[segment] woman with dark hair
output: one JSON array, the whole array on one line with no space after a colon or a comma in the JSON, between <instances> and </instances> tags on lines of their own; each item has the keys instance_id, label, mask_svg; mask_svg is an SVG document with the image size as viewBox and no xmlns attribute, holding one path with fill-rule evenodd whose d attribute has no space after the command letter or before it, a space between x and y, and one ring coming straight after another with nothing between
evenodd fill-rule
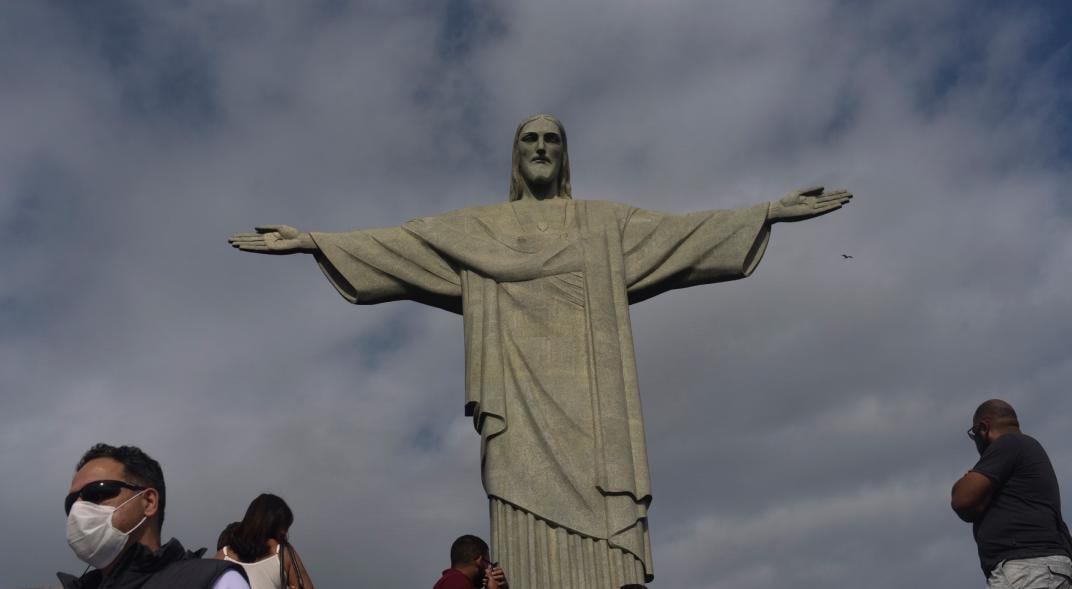
<instances>
[{"instance_id":1,"label":"woman with dark hair","mask_svg":"<svg viewBox=\"0 0 1072 589\"><path fill-rule=\"evenodd\" d=\"M251 502L241 522L229 525L220 538L222 545L214 558L238 563L243 567L249 578L251 589L315 589L301 560L296 551L287 541L288 531L294 520L292 511L283 499L273 494L261 494Z\"/></svg>"}]
</instances>

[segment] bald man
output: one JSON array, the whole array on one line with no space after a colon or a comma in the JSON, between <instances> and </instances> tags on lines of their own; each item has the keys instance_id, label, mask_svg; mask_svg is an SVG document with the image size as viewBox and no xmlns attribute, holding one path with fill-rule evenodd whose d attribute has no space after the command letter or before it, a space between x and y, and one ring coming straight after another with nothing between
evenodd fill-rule
<instances>
[{"instance_id":1,"label":"bald man","mask_svg":"<svg viewBox=\"0 0 1072 589\"><path fill-rule=\"evenodd\" d=\"M968 436L976 445L980 458L973 468L953 485L951 507L963 521L972 523L981 564L989 589L1072 589L1072 539L1062 518L1058 482L1048 455L1037 440L1021 432L1015 410L1005 401L993 399L981 404L975 412Z\"/></svg>"}]
</instances>

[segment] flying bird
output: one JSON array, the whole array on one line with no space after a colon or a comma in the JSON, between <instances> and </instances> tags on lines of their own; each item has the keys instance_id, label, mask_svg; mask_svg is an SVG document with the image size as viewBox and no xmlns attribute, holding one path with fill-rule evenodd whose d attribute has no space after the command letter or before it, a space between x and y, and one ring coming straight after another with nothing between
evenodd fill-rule
<instances>
[{"instance_id":1,"label":"flying bird","mask_svg":"<svg viewBox=\"0 0 1072 589\"><path fill-rule=\"evenodd\" d=\"M841 254L841 256L845 259L853 259L853 256L851 255L845 254Z\"/></svg>"}]
</instances>

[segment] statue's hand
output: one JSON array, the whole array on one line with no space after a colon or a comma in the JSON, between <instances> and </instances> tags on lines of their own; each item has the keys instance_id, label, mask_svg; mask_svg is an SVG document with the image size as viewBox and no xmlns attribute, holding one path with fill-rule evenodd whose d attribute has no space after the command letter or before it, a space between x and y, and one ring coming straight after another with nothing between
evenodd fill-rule
<instances>
[{"instance_id":1,"label":"statue's hand","mask_svg":"<svg viewBox=\"0 0 1072 589\"><path fill-rule=\"evenodd\" d=\"M780 200L771 202L768 216L769 222L793 222L812 218L829 213L840 208L849 202L853 197L852 193L845 190L835 190L828 192L824 192L824 188L820 186L794 191L788 194Z\"/></svg>"},{"instance_id":2,"label":"statue's hand","mask_svg":"<svg viewBox=\"0 0 1072 589\"><path fill-rule=\"evenodd\" d=\"M283 255L298 253L310 253L315 252L317 248L309 233L301 232L294 228L286 225L266 225L255 227L256 233L238 233L230 237L228 241L234 248L244 251L267 254Z\"/></svg>"}]
</instances>

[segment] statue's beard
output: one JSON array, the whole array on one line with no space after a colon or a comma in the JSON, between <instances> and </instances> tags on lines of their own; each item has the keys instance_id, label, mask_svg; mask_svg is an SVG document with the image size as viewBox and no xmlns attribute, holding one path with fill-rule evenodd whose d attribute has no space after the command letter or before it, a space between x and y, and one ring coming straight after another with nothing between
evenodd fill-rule
<instances>
[{"instance_id":1,"label":"statue's beard","mask_svg":"<svg viewBox=\"0 0 1072 589\"><path fill-rule=\"evenodd\" d=\"M558 181L558 171L557 167L549 163L543 164L534 162L522 167L522 176L531 188L546 189L553 186Z\"/></svg>"}]
</instances>

